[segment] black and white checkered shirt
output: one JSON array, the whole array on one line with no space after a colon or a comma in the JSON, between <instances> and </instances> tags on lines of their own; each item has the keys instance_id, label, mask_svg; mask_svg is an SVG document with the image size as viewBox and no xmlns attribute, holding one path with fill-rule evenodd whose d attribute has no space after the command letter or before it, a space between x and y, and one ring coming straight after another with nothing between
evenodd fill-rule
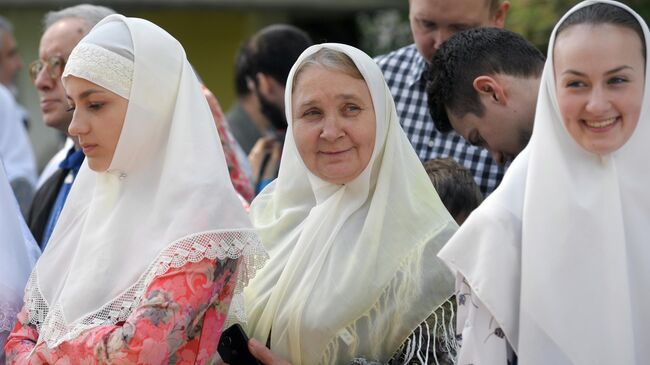
<instances>
[{"instance_id":1,"label":"black and white checkered shirt","mask_svg":"<svg viewBox=\"0 0 650 365\"><path fill-rule=\"evenodd\" d=\"M379 56L375 60L381 69L394 98L398 115L402 126L420 159L424 161L435 158L451 157L471 171L482 192L487 195L495 189L503 177L504 168L497 165L493 160L489 152L484 148L472 146L454 131L442 133L436 129L428 109L426 91L426 83L424 76L427 65L424 59L419 53L416 46L412 44L385 55Z\"/></svg>"}]
</instances>

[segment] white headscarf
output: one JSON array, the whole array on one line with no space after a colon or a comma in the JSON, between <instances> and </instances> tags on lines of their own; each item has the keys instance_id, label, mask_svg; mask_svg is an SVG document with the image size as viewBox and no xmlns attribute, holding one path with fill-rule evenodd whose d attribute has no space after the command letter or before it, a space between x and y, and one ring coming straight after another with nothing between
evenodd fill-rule
<instances>
[{"instance_id":1,"label":"white headscarf","mask_svg":"<svg viewBox=\"0 0 650 365\"><path fill-rule=\"evenodd\" d=\"M22 295L30 272L40 253L39 249L24 221L20 212L6 173L2 161L0 161L0 361L5 357L3 347L7 336L14 327L16 316L22 305Z\"/></svg>"},{"instance_id":2,"label":"white headscarf","mask_svg":"<svg viewBox=\"0 0 650 365\"><path fill-rule=\"evenodd\" d=\"M245 291L250 334L265 343L270 333L271 349L297 364L343 364L356 357L386 362L412 331L453 294L453 277L435 255L458 227L439 199L423 167L398 123L393 100L379 68L366 54L352 47L339 44L323 44L309 47L299 58L289 74L285 95L286 114L289 123L278 178L252 202L252 219L272 259ZM345 185L332 184L318 178L307 169L298 152L292 131L292 85L297 67L309 56L324 47L342 52L353 60L368 85L376 114L376 141L370 163L357 178Z\"/></svg>"},{"instance_id":3,"label":"white headscarf","mask_svg":"<svg viewBox=\"0 0 650 365\"><path fill-rule=\"evenodd\" d=\"M150 281L168 270L205 259L243 258L239 266L238 280L245 283L265 256L260 243L230 181L217 131L206 100L181 45L161 28L145 20L112 15L100 22L73 50L63 74L63 80L72 75L91 81L129 100L124 123L113 159L107 172L95 173L84 163L74 184L47 248L32 274L26 295L31 323L37 326L40 333L39 341L46 341L50 348L73 338L86 329L124 320L138 305Z\"/></svg>"},{"instance_id":4,"label":"white headscarf","mask_svg":"<svg viewBox=\"0 0 650 365\"><path fill-rule=\"evenodd\" d=\"M23 114L10 91L4 85L0 84L0 157L3 161L7 176L10 182L20 178L25 179L33 188L36 183L36 162L29 136L23 125Z\"/></svg>"},{"instance_id":5,"label":"white headscarf","mask_svg":"<svg viewBox=\"0 0 650 365\"><path fill-rule=\"evenodd\" d=\"M559 111L553 68L553 50L558 25L576 10L597 3L606 3L621 7L636 17L643 28L646 46L650 35L643 19L625 5L610 1L585 1L571 9L559 22L551 37L548 56L541 82L533 135L527 150L515 160L499 188L470 217L440 253L440 257L461 273L501 326L523 364L641 364L650 359L650 234L650 170L648 166L650 127L650 81L646 66L643 103L638 124L631 138L618 150L601 157L582 149L567 133Z\"/></svg>"}]
</instances>

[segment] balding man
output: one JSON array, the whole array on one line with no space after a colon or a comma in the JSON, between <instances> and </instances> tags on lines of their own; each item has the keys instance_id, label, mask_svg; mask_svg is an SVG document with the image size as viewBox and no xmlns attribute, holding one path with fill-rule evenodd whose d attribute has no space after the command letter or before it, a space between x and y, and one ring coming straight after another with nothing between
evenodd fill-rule
<instances>
[{"instance_id":1,"label":"balding man","mask_svg":"<svg viewBox=\"0 0 650 365\"><path fill-rule=\"evenodd\" d=\"M29 66L29 74L38 92L43 120L46 125L68 136L68 127L72 119L72 113L69 109L65 91L61 82L61 75L70 53L80 40L103 18L115 12L111 9L101 6L82 4L60 10L47 13L44 18L44 30L39 47L39 58ZM58 154L49 165L54 167L43 171L46 178L36 193L28 219L30 229L41 248L45 248L75 177L85 157L74 138L71 144Z\"/></svg>"}]
</instances>

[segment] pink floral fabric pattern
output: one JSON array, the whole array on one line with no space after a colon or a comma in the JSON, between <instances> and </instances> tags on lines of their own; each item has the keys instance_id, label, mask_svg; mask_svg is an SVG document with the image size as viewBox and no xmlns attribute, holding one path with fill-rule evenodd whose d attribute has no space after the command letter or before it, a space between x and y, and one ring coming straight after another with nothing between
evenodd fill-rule
<instances>
[{"instance_id":1,"label":"pink floral fabric pattern","mask_svg":"<svg viewBox=\"0 0 650 365\"><path fill-rule=\"evenodd\" d=\"M212 92L203 85L202 90L209 104L212 115L214 119L223 149L232 184L239 195L247 201L245 203L251 202L255 196L251 183L242 169L238 161L234 150L234 146L237 142L227 128L228 123L218 101ZM248 210L248 204L244 204L245 209Z\"/></svg>"},{"instance_id":2,"label":"pink floral fabric pattern","mask_svg":"<svg viewBox=\"0 0 650 365\"><path fill-rule=\"evenodd\" d=\"M155 279L147 289L141 304L126 321L110 326L99 326L85 332L73 341L65 342L50 350L45 343L38 344L39 333L28 321L28 314L24 308L18 315L17 322L5 345L7 364L28 364L32 365L49 364L199 364L212 363L217 356L216 349L227 315L235 286L238 260L216 261L205 259L196 263L189 263L178 269L172 269Z\"/></svg>"}]
</instances>

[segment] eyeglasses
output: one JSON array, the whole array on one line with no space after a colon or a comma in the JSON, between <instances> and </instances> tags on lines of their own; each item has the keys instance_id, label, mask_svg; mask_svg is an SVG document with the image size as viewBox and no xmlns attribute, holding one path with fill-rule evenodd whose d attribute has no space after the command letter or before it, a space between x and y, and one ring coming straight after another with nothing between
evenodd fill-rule
<instances>
[{"instance_id":1,"label":"eyeglasses","mask_svg":"<svg viewBox=\"0 0 650 365\"><path fill-rule=\"evenodd\" d=\"M65 64L65 60L59 56L54 56L44 61L40 60L40 59L33 62L29 65L29 75L32 82L36 82L35 81L38 75L43 69L45 67L47 67L49 76L54 80L59 79L62 75Z\"/></svg>"}]
</instances>

